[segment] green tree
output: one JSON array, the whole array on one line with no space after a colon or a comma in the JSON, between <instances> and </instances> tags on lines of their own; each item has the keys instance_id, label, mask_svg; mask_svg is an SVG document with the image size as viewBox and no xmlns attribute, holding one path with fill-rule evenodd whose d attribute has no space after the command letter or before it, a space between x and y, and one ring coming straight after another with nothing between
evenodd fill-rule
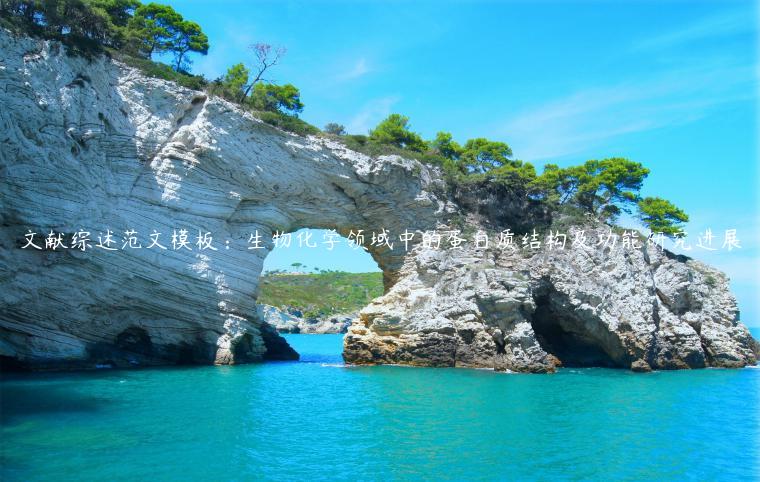
<instances>
[{"instance_id":1,"label":"green tree","mask_svg":"<svg viewBox=\"0 0 760 482\"><path fill-rule=\"evenodd\" d=\"M17 20L16 24L21 24L28 31L33 31L38 27L37 20L42 15L42 7L41 2L30 0L2 0L0 3L0 13L2 17Z\"/></svg>"},{"instance_id":2,"label":"green tree","mask_svg":"<svg viewBox=\"0 0 760 482\"><path fill-rule=\"evenodd\" d=\"M136 51L150 59L154 53L173 52L175 57L173 68L179 72L187 72L189 65L187 54L192 51L206 56L209 47L208 38L197 23L186 20L170 6L152 3L137 7L128 23L127 34Z\"/></svg>"},{"instance_id":3,"label":"green tree","mask_svg":"<svg viewBox=\"0 0 760 482\"><path fill-rule=\"evenodd\" d=\"M35 22L35 28L48 37L59 39L74 47L83 47L87 49L96 49L104 44L108 44L113 32L113 26L107 12L100 8L95 7L93 2L82 0L62 0L58 1L42 0L44 1L28 2L34 5L24 9L34 12L33 22Z\"/></svg>"},{"instance_id":4,"label":"green tree","mask_svg":"<svg viewBox=\"0 0 760 482\"><path fill-rule=\"evenodd\" d=\"M430 148L437 154L449 160L453 161L459 159L459 158L463 152L463 147L453 140L453 137L451 133L442 131L437 133L435 139L429 142Z\"/></svg>"},{"instance_id":5,"label":"green tree","mask_svg":"<svg viewBox=\"0 0 760 482\"><path fill-rule=\"evenodd\" d=\"M570 202L589 212L594 213L607 220L613 219L623 211L629 212L629 207L640 200L639 193L644 180L650 171L639 163L623 158L607 158L600 160L589 160L582 165L562 168L552 164L547 165L543 173L533 184L545 193L546 199L561 204Z\"/></svg>"},{"instance_id":6,"label":"green tree","mask_svg":"<svg viewBox=\"0 0 760 482\"><path fill-rule=\"evenodd\" d=\"M154 53L159 53L171 50L176 33L177 26L183 22L183 17L170 6L152 3L139 6L128 24L128 28L130 39L135 45L136 51L150 59Z\"/></svg>"},{"instance_id":7,"label":"green tree","mask_svg":"<svg viewBox=\"0 0 760 482\"><path fill-rule=\"evenodd\" d=\"M297 116L303 110L304 106L300 99L300 93L298 89L291 84L287 84L280 86L273 84L265 84L259 83L255 86L251 101L253 107L259 110L288 113Z\"/></svg>"},{"instance_id":8,"label":"green tree","mask_svg":"<svg viewBox=\"0 0 760 482\"><path fill-rule=\"evenodd\" d=\"M675 237L682 236L682 231L683 223L688 222L689 218L685 212L678 208L669 201L658 197L646 197L638 202L639 217L645 226L653 233L662 233L671 237Z\"/></svg>"},{"instance_id":9,"label":"green tree","mask_svg":"<svg viewBox=\"0 0 760 482\"><path fill-rule=\"evenodd\" d=\"M140 5L139 0L89 0L89 4L93 10L102 12L108 19L109 24L107 29L108 33L104 43L115 48L122 48L126 43L128 36L128 24L134 13Z\"/></svg>"},{"instance_id":10,"label":"green tree","mask_svg":"<svg viewBox=\"0 0 760 482\"><path fill-rule=\"evenodd\" d=\"M327 133L335 135L340 136L346 135L345 127L341 124L331 122L325 125L324 130Z\"/></svg>"},{"instance_id":11,"label":"green tree","mask_svg":"<svg viewBox=\"0 0 760 482\"><path fill-rule=\"evenodd\" d=\"M248 83L250 73L243 63L239 63L230 67L222 78L218 81L221 85L222 91L222 96L230 100L238 101Z\"/></svg>"},{"instance_id":12,"label":"green tree","mask_svg":"<svg viewBox=\"0 0 760 482\"><path fill-rule=\"evenodd\" d=\"M209 47L208 36L202 32L201 28L197 23L189 21L182 21L177 24L173 31L173 37L171 41L170 49L175 55L175 60L174 69L179 72L189 72L189 61L186 56L190 52L194 52L203 55L207 55Z\"/></svg>"},{"instance_id":13,"label":"green tree","mask_svg":"<svg viewBox=\"0 0 760 482\"><path fill-rule=\"evenodd\" d=\"M515 163L510 158L512 155L512 150L506 143L489 140L485 138L475 138L467 141L463 147L459 157L459 161L468 173L484 173L496 168L506 165L513 165L516 167L521 163Z\"/></svg>"},{"instance_id":14,"label":"green tree","mask_svg":"<svg viewBox=\"0 0 760 482\"><path fill-rule=\"evenodd\" d=\"M369 138L377 143L391 145L401 148L419 152L424 152L426 145L420 135L410 130L409 118L399 114L391 114L377 125L374 129L369 132Z\"/></svg>"},{"instance_id":15,"label":"green tree","mask_svg":"<svg viewBox=\"0 0 760 482\"><path fill-rule=\"evenodd\" d=\"M111 22L115 27L127 27L127 26L135 11L140 5L139 0L89 0L89 4L94 8L100 9L108 14Z\"/></svg>"}]
</instances>

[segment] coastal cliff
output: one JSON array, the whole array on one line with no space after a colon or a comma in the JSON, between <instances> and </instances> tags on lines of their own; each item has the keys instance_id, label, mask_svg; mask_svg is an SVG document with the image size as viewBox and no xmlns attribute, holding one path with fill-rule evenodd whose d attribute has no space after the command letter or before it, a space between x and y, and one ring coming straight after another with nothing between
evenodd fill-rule
<instances>
[{"instance_id":1,"label":"coastal cliff","mask_svg":"<svg viewBox=\"0 0 760 482\"><path fill-rule=\"evenodd\" d=\"M151 77L102 56L91 59L67 55L59 43L14 36L0 29L0 122L3 134L0 153L0 356L6 366L39 369L190 363L229 364L298 357L257 311L256 298L264 258L272 248L272 234L305 228L335 229L338 233L446 229L463 222L467 232L508 225L521 209L504 204L473 207L448 195L439 169L397 156L372 157L349 150L336 139L321 136L301 137L278 130L225 101ZM344 357L351 364L395 363L426 366L464 366L547 373L564 364L625 367L636 370L743 366L756 362L756 345L742 323L725 275L708 266L643 243L634 250L587 248L568 250L474 249L470 243L455 249L431 249L415 242L407 249L399 244L367 247L383 272L386 293L361 311L345 338ZM92 246L84 251L70 246L72 235L87 232ZM50 232L63 235L65 247L44 244ZM190 245L174 250L172 243L184 230ZM207 232L214 242L201 250L193 242ZM114 250L94 246L112 233ZM592 223L583 230L601 235L608 227ZM29 234L34 234L40 249L28 246ZM253 234L261 235L261 246L250 244ZM161 247L147 247L155 233ZM139 233L139 242L131 243L129 232Z\"/></svg>"}]
</instances>

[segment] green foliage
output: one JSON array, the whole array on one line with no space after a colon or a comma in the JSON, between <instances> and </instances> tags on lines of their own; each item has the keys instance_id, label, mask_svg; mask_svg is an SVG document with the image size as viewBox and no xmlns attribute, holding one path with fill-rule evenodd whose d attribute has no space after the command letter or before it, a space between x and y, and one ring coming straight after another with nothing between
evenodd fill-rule
<instances>
[{"instance_id":1,"label":"green foliage","mask_svg":"<svg viewBox=\"0 0 760 482\"><path fill-rule=\"evenodd\" d=\"M294 116L277 111L254 111L254 115L266 123L295 134L305 136L318 134L321 131L316 127Z\"/></svg>"},{"instance_id":2,"label":"green foliage","mask_svg":"<svg viewBox=\"0 0 760 482\"><path fill-rule=\"evenodd\" d=\"M99 52L106 48L118 50L123 54L150 59L153 53L171 52L175 54L174 68L178 71L187 71L189 64L187 53L194 52L205 55L208 51L208 39L197 23L184 20L172 7L153 3L142 5L136 0L1 0L0 11L7 22L25 33L61 41L79 53L88 54Z\"/></svg>"},{"instance_id":3,"label":"green foliage","mask_svg":"<svg viewBox=\"0 0 760 482\"><path fill-rule=\"evenodd\" d=\"M533 184L537 191L543 192L547 200L556 203L572 202L605 220L612 220L623 211L628 212L628 208L639 200L639 190L650 171L639 163L623 158L608 158L601 160L588 160L583 165L561 168L552 164L547 165L543 173Z\"/></svg>"},{"instance_id":4,"label":"green foliage","mask_svg":"<svg viewBox=\"0 0 760 482\"><path fill-rule=\"evenodd\" d=\"M93 9L99 9L103 11L108 15L112 25L115 27L127 27L127 26L135 11L140 5L139 0L91 0L88 2Z\"/></svg>"},{"instance_id":5,"label":"green foliage","mask_svg":"<svg viewBox=\"0 0 760 482\"><path fill-rule=\"evenodd\" d=\"M207 55L209 47L208 38L197 23L189 21L183 21L177 25L175 36L172 43L172 50L175 55L175 70L185 72L189 71L190 60L185 56L190 52Z\"/></svg>"},{"instance_id":6,"label":"green foliage","mask_svg":"<svg viewBox=\"0 0 760 482\"><path fill-rule=\"evenodd\" d=\"M424 151L426 146L420 135L411 131L409 124L409 118L399 114L391 114L377 125L369 134L369 138L373 141L379 144L384 144L400 148L418 152Z\"/></svg>"},{"instance_id":7,"label":"green foliage","mask_svg":"<svg viewBox=\"0 0 760 482\"><path fill-rule=\"evenodd\" d=\"M340 138L347 148L367 155L373 157L384 155L397 155L409 159L415 159L423 163L438 166L443 166L447 160L431 151L419 152L397 147L392 145L379 143L365 135L345 135Z\"/></svg>"},{"instance_id":8,"label":"green foliage","mask_svg":"<svg viewBox=\"0 0 760 482\"><path fill-rule=\"evenodd\" d=\"M623 158L609 158L601 160L590 160L582 165L561 168L553 164L547 164L542 174L531 182L531 191L557 210L559 206L570 205L578 207L581 212L591 214L605 221L611 222L622 212L630 213L632 208L637 207L640 220L653 232L661 232L669 236L676 236L681 229L681 224L688 221L687 214L665 199L655 197L641 198L640 193L643 183L650 171L639 163Z\"/></svg>"},{"instance_id":9,"label":"green foliage","mask_svg":"<svg viewBox=\"0 0 760 482\"><path fill-rule=\"evenodd\" d=\"M455 141L454 141L451 133L441 131L436 134L436 138L429 142L430 149L435 153L446 159L453 161L459 159L463 152L463 148Z\"/></svg>"},{"instance_id":10,"label":"green foliage","mask_svg":"<svg viewBox=\"0 0 760 482\"><path fill-rule=\"evenodd\" d=\"M298 275L279 274L261 276L258 301L283 309L294 308L303 312L306 317L323 316L337 313L354 312L366 306L370 301L383 293L382 272L364 273L349 273L337 271L324 271L318 274Z\"/></svg>"},{"instance_id":11,"label":"green foliage","mask_svg":"<svg viewBox=\"0 0 760 482\"><path fill-rule=\"evenodd\" d=\"M341 124L331 122L331 123L326 124L323 131L329 134L340 136L346 135L345 127Z\"/></svg>"},{"instance_id":12,"label":"green foliage","mask_svg":"<svg viewBox=\"0 0 760 482\"><path fill-rule=\"evenodd\" d=\"M215 93L233 102L238 100L244 91L248 81L250 73L248 68L241 62L230 67L224 76L216 82L219 88Z\"/></svg>"},{"instance_id":13,"label":"green foliage","mask_svg":"<svg viewBox=\"0 0 760 482\"><path fill-rule=\"evenodd\" d=\"M513 163L510 158L512 155L512 150L506 143L489 140L485 138L477 138L468 140L465 144L459 157L459 162L467 172L478 173L484 173Z\"/></svg>"},{"instance_id":14,"label":"green foliage","mask_svg":"<svg viewBox=\"0 0 760 482\"><path fill-rule=\"evenodd\" d=\"M202 76L192 75L176 71L166 64L152 61L151 60L127 55L119 51L108 51L116 59L123 62L128 65L138 69L144 74L148 76L175 82L181 86L195 90L202 90L208 85L208 81Z\"/></svg>"},{"instance_id":15,"label":"green foliage","mask_svg":"<svg viewBox=\"0 0 760 482\"><path fill-rule=\"evenodd\" d=\"M135 51L150 59L153 53L170 52L174 53L175 57L174 69L178 71L188 71L189 61L186 56L190 51L206 55L209 47L208 38L197 23L186 20L170 6L153 3L149 3L138 7L127 25L127 34L130 44Z\"/></svg>"},{"instance_id":16,"label":"green foliage","mask_svg":"<svg viewBox=\"0 0 760 482\"><path fill-rule=\"evenodd\" d=\"M673 237L678 237L682 235L682 224L689 221L689 217L685 212L678 208L669 201L658 197L647 197L638 201L639 216L644 225L649 228L651 232L664 234Z\"/></svg>"},{"instance_id":17,"label":"green foliage","mask_svg":"<svg viewBox=\"0 0 760 482\"><path fill-rule=\"evenodd\" d=\"M300 90L291 84L286 84L281 86L267 83L256 83L250 101L251 105L257 110L265 111L289 113L296 116L303 110L304 106L300 99Z\"/></svg>"},{"instance_id":18,"label":"green foliage","mask_svg":"<svg viewBox=\"0 0 760 482\"><path fill-rule=\"evenodd\" d=\"M150 59L153 54L172 50L173 41L177 28L183 21L183 17L170 6L153 3L138 6L128 24L129 41L135 52Z\"/></svg>"},{"instance_id":19,"label":"green foliage","mask_svg":"<svg viewBox=\"0 0 760 482\"><path fill-rule=\"evenodd\" d=\"M61 0L57 1L23 0L5 0L0 3L0 12L8 24L12 25L14 30L37 36L58 40L80 53L88 54L99 51L105 46L119 46L123 36L119 28L123 23L123 16L129 14L135 3L130 1L108 0Z\"/></svg>"}]
</instances>

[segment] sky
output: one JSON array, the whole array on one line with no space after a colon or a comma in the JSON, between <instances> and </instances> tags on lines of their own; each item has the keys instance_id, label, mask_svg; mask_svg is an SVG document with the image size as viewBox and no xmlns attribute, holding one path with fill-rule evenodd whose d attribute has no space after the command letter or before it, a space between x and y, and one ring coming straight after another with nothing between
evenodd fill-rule
<instances>
[{"instance_id":1,"label":"sky","mask_svg":"<svg viewBox=\"0 0 760 482\"><path fill-rule=\"evenodd\" d=\"M294 1L168 1L186 18L200 23L212 44L207 57L193 56L193 71L216 79L232 64L250 59L249 44L263 42L287 48L287 55L269 76L272 81L297 85L305 106L301 118L320 127L329 122L342 123L350 133L363 134L390 113L409 115L412 129L431 139L438 130L450 131L461 143L472 137L486 137L509 143L517 157L541 168L547 161L564 166L612 156L627 157L652 169L641 194L663 196L685 210L691 218L685 229L692 249L684 253L717 266L730 274L745 324L760 327L760 173L757 148L758 116L758 2L745 1L538 1L534 2ZM336 249L332 253L272 253L267 260L268 269L285 268L295 261L327 268L365 271L375 266L364 254ZM711 228L716 252L696 249L697 236ZM726 229L736 229L741 249L720 249Z\"/></svg>"}]
</instances>

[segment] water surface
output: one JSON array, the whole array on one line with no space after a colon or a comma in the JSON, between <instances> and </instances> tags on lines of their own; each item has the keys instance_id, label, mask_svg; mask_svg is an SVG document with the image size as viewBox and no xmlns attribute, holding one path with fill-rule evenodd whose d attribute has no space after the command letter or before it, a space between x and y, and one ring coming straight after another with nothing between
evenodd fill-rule
<instances>
[{"instance_id":1,"label":"water surface","mask_svg":"<svg viewBox=\"0 0 760 482\"><path fill-rule=\"evenodd\" d=\"M6 376L1 382L0 473L1 480L383 480L447 479L452 480L575 480L579 479L668 480L757 480L760 473L760 369L721 370L715 369L639 374L613 369L565 369L554 375L501 374L483 370L392 367L342 367L340 335L287 335L288 340L302 355L302 361L230 367L203 367Z\"/></svg>"}]
</instances>

